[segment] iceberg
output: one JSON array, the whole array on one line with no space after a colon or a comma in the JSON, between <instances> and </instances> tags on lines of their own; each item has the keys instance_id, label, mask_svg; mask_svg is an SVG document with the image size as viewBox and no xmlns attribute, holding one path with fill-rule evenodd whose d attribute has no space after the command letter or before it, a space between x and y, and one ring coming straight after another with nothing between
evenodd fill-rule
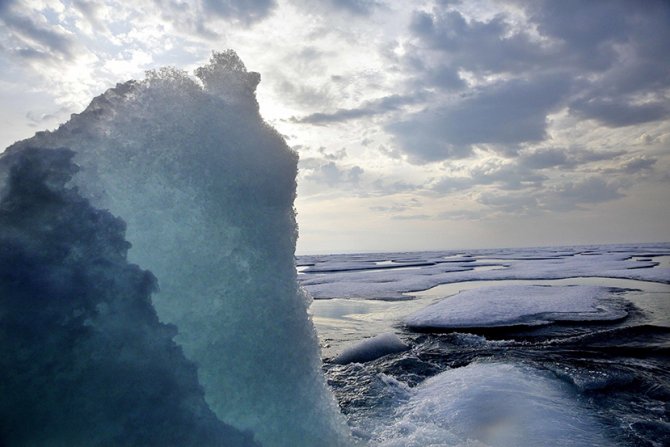
<instances>
[{"instance_id":1,"label":"iceberg","mask_svg":"<svg viewBox=\"0 0 670 447\"><path fill-rule=\"evenodd\" d=\"M297 155L285 144L284 139L261 118L254 93L261 75L248 71L237 55L231 50L213 54L210 63L196 70L196 79L174 67L148 72L145 80L122 83L95 98L87 108L54 131L38 132L34 137L11 145L0 158L0 199L9 198L16 178L17 163L26 153L45 167L40 175L48 185L55 182L80 195L96 213L109 213L109 221L126 223L127 261L150 271L155 278L151 300L161 324L172 331L163 343L165 349L178 350L197 368L197 381L204 391L204 400L219 420L239 430L250 430L263 446L350 446L350 435L322 374L316 333L307 313L310 297L297 285L294 258L297 230L293 205L296 185ZM50 166L63 147L78 170L66 176ZM60 215L56 210L52 221L72 224L67 231L75 235L79 232L78 219L68 219L66 207ZM143 323L132 314L112 320L130 326ZM103 238L110 229L103 224L96 230L89 228L91 238ZM114 294L114 277L97 286ZM22 241L31 246L43 243L29 235ZM50 371L34 372L39 380L49 380ZM3 278L2 291L15 286L11 279ZM205 409L189 405L196 418ZM2 234L4 242L14 240L14 234ZM75 292L63 296L63 300L78 299ZM15 393L33 393L32 389L15 389ZM0 308L3 319L12 309ZM98 308L89 311L106 319ZM25 274L40 275L38 270L26 270ZM172 334L178 347L169 347ZM89 355L116 354L96 351ZM79 248L72 246L73 257Z\"/></svg>"}]
</instances>

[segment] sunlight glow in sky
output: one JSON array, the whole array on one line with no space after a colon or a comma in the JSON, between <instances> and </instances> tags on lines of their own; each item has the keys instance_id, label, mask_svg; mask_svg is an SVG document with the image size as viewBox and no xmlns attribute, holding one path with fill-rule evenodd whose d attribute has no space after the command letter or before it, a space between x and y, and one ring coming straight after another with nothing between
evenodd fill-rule
<instances>
[{"instance_id":1,"label":"sunlight glow in sky","mask_svg":"<svg viewBox=\"0 0 670 447\"><path fill-rule=\"evenodd\" d=\"M297 208L300 228L299 252L349 252L657 241L670 241L670 31L670 3L663 1L516 1L252 0L135 0L0 0L0 142L3 148L42 129L53 129L86 106L92 97L119 82L143 76L145 70L171 65L191 70L208 59L212 50L235 49L249 68L262 74L258 95L262 114L300 155Z\"/></svg>"}]
</instances>

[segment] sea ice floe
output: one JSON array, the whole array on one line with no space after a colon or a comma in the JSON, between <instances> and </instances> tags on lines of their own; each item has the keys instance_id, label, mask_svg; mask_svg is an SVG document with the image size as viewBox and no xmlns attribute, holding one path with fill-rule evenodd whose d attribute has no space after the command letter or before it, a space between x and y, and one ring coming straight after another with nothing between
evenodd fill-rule
<instances>
[{"instance_id":1,"label":"sea ice floe","mask_svg":"<svg viewBox=\"0 0 670 447\"><path fill-rule=\"evenodd\" d=\"M464 291L418 311L404 318L404 323L411 328L428 329L484 328L519 325L539 325L559 321L597 321L621 319L627 315L619 299L610 288L593 286L560 286L513 285L485 287Z\"/></svg>"},{"instance_id":2,"label":"sea ice floe","mask_svg":"<svg viewBox=\"0 0 670 447\"><path fill-rule=\"evenodd\" d=\"M472 250L465 256L461 254L455 257L453 251L435 252L302 256L298 259L300 264L310 266L299 279L302 285L317 299L337 298L396 299L408 299L405 294L428 289L440 284L485 280L519 280L556 279L586 277L604 277L651 281L670 284L670 270L667 263L670 245L662 244L583 246L569 247ZM385 271L378 271L381 260L394 260L394 265L417 266L418 269L391 268ZM637 260L632 257L645 255L650 261Z\"/></svg>"}]
</instances>

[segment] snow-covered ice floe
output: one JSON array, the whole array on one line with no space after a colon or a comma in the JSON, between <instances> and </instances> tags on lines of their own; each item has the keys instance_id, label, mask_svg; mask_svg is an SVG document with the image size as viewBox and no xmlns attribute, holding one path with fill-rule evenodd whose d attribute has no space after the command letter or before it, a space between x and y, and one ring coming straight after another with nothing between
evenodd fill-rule
<instances>
[{"instance_id":1,"label":"snow-covered ice floe","mask_svg":"<svg viewBox=\"0 0 670 447\"><path fill-rule=\"evenodd\" d=\"M606 438L604 427L588 410L571 387L549 373L522 365L514 365L503 363L474 363L465 367L449 370L431 378L409 392L407 402L396 409L394 419L387 425L381 427L372 435L373 445L388 447L464 446L522 447L527 446L609 446L614 444Z\"/></svg>"},{"instance_id":2,"label":"snow-covered ice floe","mask_svg":"<svg viewBox=\"0 0 670 447\"><path fill-rule=\"evenodd\" d=\"M670 253L670 244L666 243L639 244L509 249L471 250L466 253L448 251L432 252L342 255L300 256L297 264L303 266L299 280L315 299L342 298L352 298L394 300L408 299L407 294L428 289L440 284L475 281L558 279L584 277L602 277L628 279L670 284L670 268L667 260ZM393 262L381 263L382 259Z\"/></svg>"},{"instance_id":3,"label":"snow-covered ice floe","mask_svg":"<svg viewBox=\"0 0 670 447\"><path fill-rule=\"evenodd\" d=\"M534 326L559 321L609 321L624 318L628 315L621 301L612 296L615 289L593 286L560 286L512 285L485 287L461 292L411 314L403 320L406 325L414 329L437 329L486 328L523 325Z\"/></svg>"}]
</instances>

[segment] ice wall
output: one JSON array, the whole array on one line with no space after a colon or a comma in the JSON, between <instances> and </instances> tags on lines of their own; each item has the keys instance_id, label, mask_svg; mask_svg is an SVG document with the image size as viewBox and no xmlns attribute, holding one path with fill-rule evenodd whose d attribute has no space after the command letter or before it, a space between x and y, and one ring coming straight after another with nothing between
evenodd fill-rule
<instances>
[{"instance_id":1,"label":"ice wall","mask_svg":"<svg viewBox=\"0 0 670 447\"><path fill-rule=\"evenodd\" d=\"M308 299L297 286L293 259L297 232L293 207L297 158L278 133L261 119L254 93L261 76L248 70L233 51L214 54L209 64L195 71L199 81L174 68L148 73L145 80L122 83L93 100L86 110L52 132L42 132L7 149L6 154L15 154L29 147L50 148L68 147L75 152L74 160L81 168L71 181L92 204L122 218L127 224L127 238L132 245L127 258L156 274L160 291L152 297L160 320L177 326L179 333L175 338L188 358L196 363L207 402L221 420L241 429L250 429L264 446L336 446L349 444L347 430L321 374L316 333L307 315Z\"/></svg>"},{"instance_id":2,"label":"ice wall","mask_svg":"<svg viewBox=\"0 0 670 447\"><path fill-rule=\"evenodd\" d=\"M127 262L126 255L129 245L124 238L125 226L123 221L93 207L74 190L64 186L77 170L71 160L73 153L65 148L52 150L29 148L0 159L0 163L8 176L0 206L0 412L0 445L8 446L257 446L250 433L244 434L221 422L208 407L196 376L196 369L173 341L174 327L160 323L149 300L156 285L155 276Z\"/></svg>"}]
</instances>

